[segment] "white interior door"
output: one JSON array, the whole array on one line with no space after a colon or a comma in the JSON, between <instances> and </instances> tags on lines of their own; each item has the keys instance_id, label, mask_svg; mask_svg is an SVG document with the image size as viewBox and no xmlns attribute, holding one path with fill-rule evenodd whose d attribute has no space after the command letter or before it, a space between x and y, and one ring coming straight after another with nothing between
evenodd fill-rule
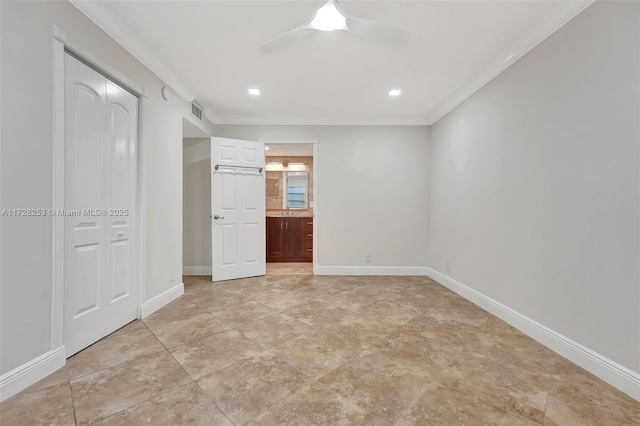
<instances>
[{"instance_id":1,"label":"white interior door","mask_svg":"<svg viewBox=\"0 0 640 426\"><path fill-rule=\"evenodd\" d=\"M217 281L264 275L266 266L265 245L265 170L264 143L257 142L218 138L213 137L211 141L211 166L212 178L211 185L212 197L212 280Z\"/></svg>"},{"instance_id":2,"label":"white interior door","mask_svg":"<svg viewBox=\"0 0 640 426\"><path fill-rule=\"evenodd\" d=\"M68 355L72 355L136 318L137 299L136 282L137 273L135 212L136 198L138 98L70 55L65 54L65 213L64 294L64 342Z\"/></svg>"}]
</instances>

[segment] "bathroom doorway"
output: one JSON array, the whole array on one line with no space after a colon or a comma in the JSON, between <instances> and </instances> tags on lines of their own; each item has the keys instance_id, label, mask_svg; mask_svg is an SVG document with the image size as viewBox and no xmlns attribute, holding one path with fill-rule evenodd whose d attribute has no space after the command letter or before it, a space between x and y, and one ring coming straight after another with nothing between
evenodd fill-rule
<instances>
[{"instance_id":1,"label":"bathroom doorway","mask_svg":"<svg viewBox=\"0 0 640 426\"><path fill-rule=\"evenodd\" d=\"M280 140L260 139L265 144L266 244L266 274L313 274L317 263L318 193L317 177L318 151L318 140Z\"/></svg>"}]
</instances>

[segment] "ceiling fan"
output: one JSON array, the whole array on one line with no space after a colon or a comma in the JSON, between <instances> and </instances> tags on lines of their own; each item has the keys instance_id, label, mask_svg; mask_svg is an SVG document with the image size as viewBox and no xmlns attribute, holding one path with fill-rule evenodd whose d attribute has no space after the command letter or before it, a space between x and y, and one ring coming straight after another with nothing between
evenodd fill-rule
<instances>
[{"instance_id":1,"label":"ceiling fan","mask_svg":"<svg viewBox=\"0 0 640 426\"><path fill-rule=\"evenodd\" d=\"M313 16L303 25L275 37L258 46L258 50L265 53L273 53L283 50L300 41L312 33L318 31L332 31L339 30L351 32L365 37L372 40L390 45L403 45L407 43L409 34L406 30L390 24L354 17L344 12L337 0L323 0Z\"/></svg>"}]
</instances>

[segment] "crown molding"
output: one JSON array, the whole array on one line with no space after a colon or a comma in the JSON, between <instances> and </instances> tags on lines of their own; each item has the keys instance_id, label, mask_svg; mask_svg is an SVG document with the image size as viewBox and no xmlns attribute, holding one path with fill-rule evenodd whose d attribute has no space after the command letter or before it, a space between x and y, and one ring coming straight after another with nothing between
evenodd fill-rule
<instances>
[{"instance_id":1,"label":"crown molding","mask_svg":"<svg viewBox=\"0 0 640 426\"><path fill-rule=\"evenodd\" d=\"M418 116L401 116L397 117L385 116L376 117L366 116L285 116L217 115L212 115L204 114L214 125L337 125L395 126L424 126L429 124L426 117Z\"/></svg>"},{"instance_id":2,"label":"crown molding","mask_svg":"<svg viewBox=\"0 0 640 426\"><path fill-rule=\"evenodd\" d=\"M187 102L193 101L195 97L192 92L173 75L162 61L142 42L125 26L114 16L99 2L95 1L69 0L71 4L85 15L146 67L162 80Z\"/></svg>"},{"instance_id":3,"label":"crown molding","mask_svg":"<svg viewBox=\"0 0 640 426\"><path fill-rule=\"evenodd\" d=\"M596 0L584 0L582 1L565 1L555 9L541 22L515 41L503 54L499 56L472 81L457 92L440 106L427 118L428 125L432 125L496 77L526 54L591 5Z\"/></svg>"}]
</instances>

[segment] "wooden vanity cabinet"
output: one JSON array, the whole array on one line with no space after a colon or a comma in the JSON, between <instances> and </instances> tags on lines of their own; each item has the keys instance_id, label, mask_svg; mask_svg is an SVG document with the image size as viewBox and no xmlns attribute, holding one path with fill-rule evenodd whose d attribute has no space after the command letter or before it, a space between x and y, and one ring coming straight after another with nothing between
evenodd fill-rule
<instances>
[{"instance_id":1,"label":"wooden vanity cabinet","mask_svg":"<svg viewBox=\"0 0 640 426\"><path fill-rule=\"evenodd\" d=\"M287 217L284 221L284 261L298 261L301 256L301 222L300 218L294 217Z\"/></svg>"},{"instance_id":2,"label":"wooden vanity cabinet","mask_svg":"<svg viewBox=\"0 0 640 426\"><path fill-rule=\"evenodd\" d=\"M266 262L311 262L313 253L313 219L304 217L266 217Z\"/></svg>"},{"instance_id":3,"label":"wooden vanity cabinet","mask_svg":"<svg viewBox=\"0 0 640 426\"><path fill-rule=\"evenodd\" d=\"M266 217L266 262L274 262L281 261L284 257L284 217Z\"/></svg>"}]
</instances>

